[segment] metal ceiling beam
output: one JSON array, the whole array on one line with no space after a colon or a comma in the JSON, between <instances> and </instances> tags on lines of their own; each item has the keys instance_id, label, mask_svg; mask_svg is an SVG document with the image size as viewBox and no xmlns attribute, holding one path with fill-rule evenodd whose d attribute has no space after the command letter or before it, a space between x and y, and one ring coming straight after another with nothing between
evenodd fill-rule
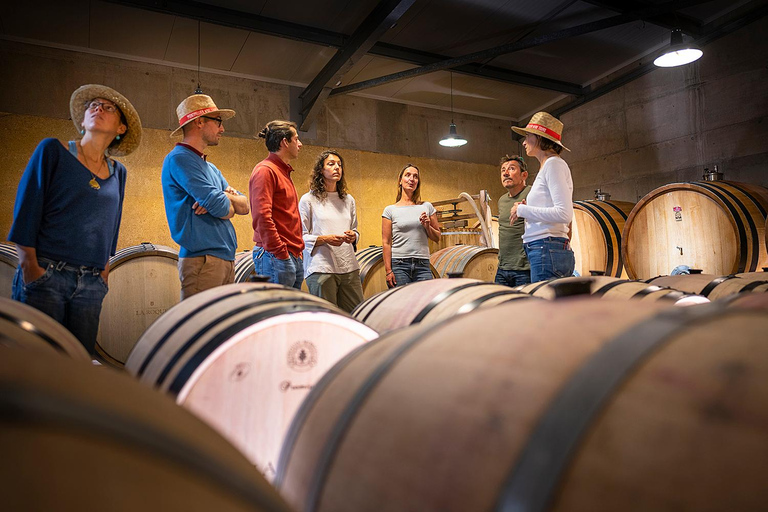
<instances>
[{"instance_id":1,"label":"metal ceiling beam","mask_svg":"<svg viewBox=\"0 0 768 512\"><path fill-rule=\"evenodd\" d=\"M702 27L703 35L696 40L696 44L703 48L708 44L745 26L768 15L768 4L763 0L754 0ZM563 106L552 111L553 116L558 117L578 107L612 91L646 74L659 68L653 64L652 59L646 58L628 66L633 70L608 83L594 89Z\"/></svg>"},{"instance_id":2,"label":"metal ceiling beam","mask_svg":"<svg viewBox=\"0 0 768 512\"><path fill-rule=\"evenodd\" d=\"M170 0L104 0L108 2L151 11L203 21L209 23L290 39L302 42L340 48L349 40L349 36L307 26L276 20L253 14L219 7L194 1ZM508 83L530 86L570 94L577 94L581 92L581 85L511 71L503 68L491 66L482 66L474 63L463 66L455 67L454 71L462 74L487 78ZM446 60L450 57L379 42L370 49L369 54L413 63L421 66Z\"/></svg>"},{"instance_id":3,"label":"metal ceiling beam","mask_svg":"<svg viewBox=\"0 0 768 512\"><path fill-rule=\"evenodd\" d=\"M416 0L382 0L361 24L300 95L301 103L301 130L306 131L313 122L333 88L341 83L343 77L400 18L413 4Z\"/></svg>"},{"instance_id":4,"label":"metal ceiling beam","mask_svg":"<svg viewBox=\"0 0 768 512\"><path fill-rule=\"evenodd\" d=\"M413 69L347 85L333 90L331 95L336 95L359 91L392 82L407 79L480 61L497 56L514 52L610 28L628 23L644 17L667 13L679 9L705 3L712 0L678 0L645 8L639 11L623 14L549 33L502 45L497 47L434 63Z\"/></svg>"},{"instance_id":5,"label":"metal ceiling beam","mask_svg":"<svg viewBox=\"0 0 768 512\"><path fill-rule=\"evenodd\" d=\"M645 21L661 27L673 30L677 28L694 37L698 37L702 35L702 25L694 18L678 13L673 14L649 16L641 18ZM638 11L653 5L646 2L631 0L580 0L586 3L605 9L620 13L625 13L633 11Z\"/></svg>"}]
</instances>

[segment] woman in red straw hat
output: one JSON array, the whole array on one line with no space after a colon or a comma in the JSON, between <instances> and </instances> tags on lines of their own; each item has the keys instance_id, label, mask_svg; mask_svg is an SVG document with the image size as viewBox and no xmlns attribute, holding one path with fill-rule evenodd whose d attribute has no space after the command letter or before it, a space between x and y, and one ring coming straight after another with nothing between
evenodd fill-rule
<instances>
[{"instance_id":1,"label":"woman in red straw hat","mask_svg":"<svg viewBox=\"0 0 768 512\"><path fill-rule=\"evenodd\" d=\"M106 86L92 84L82 86L73 93L70 100L71 118L80 135L79 139L66 143L53 138L45 138L35 150L21 178L16 197L13 222L8 239L16 244L20 262L13 281L13 298L41 310L68 328L90 352L94 351L102 302L106 294L110 256L115 254L125 189L126 168L110 157L127 155L137 148L141 140L142 128L138 113L123 95Z\"/></svg>"},{"instance_id":2,"label":"woman in red straw hat","mask_svg":"<svg viewBox=\"0 0 768 512\"><path fill-rule=\"evenodd\" d=\"M559 156L564 149L569 150L561 143L563 123L546 112L539 112L533 116L525 128L512 127L513 131L524 136L523 145L528 156L534 157L540 162L540 168L526 200L513 206L510 213L510 223L520 217L525 219L524 247L531 267L531 283L555 278L572 276L575 265L574 254L570 247L568 234L573 215L573 184L570 170L566 162Z\"/></svg>"}]
</instances>

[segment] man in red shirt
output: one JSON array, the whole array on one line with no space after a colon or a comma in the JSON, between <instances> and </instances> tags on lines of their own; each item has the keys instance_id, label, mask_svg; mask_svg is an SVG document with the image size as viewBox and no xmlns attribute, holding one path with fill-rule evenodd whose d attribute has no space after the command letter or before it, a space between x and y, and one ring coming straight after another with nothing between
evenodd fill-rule
<instances>
[{"instance_id":1,"label":"man in red shirt","mask_svg":"<svg viewBox=\"0 0 768 512\"><path fill-rule=\"evenodd\" d=\"M271 122L259 133L259 137L264 138L269 152L268 157L254 167L249 182L249 192L255 246L252 253L256 274L268 276L270 282L300 289L303 281L304 273L302 257L304 246L300 216L298 208L298 196L290 175L293 169L289 163L297 158L302 145L298 137L295 123L277 120Z\"/></svg>"}]
</instances>

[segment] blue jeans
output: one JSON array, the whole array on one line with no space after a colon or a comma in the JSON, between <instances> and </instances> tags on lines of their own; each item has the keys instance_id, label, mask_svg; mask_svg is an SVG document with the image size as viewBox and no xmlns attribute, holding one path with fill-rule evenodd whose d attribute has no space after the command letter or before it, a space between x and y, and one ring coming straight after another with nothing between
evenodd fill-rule
<instances>
[{"instance_id":1,"label":"blue jeans","mask_svg":"<svg viewBox=\"0 0 768 512\"><path fill-rule=\"evenodd\" d=\"M531 269L531 283L552 279L572 276L575 266L575 258L568 239L560 237L548 237L523 244Z\"/></svg>"},{"instance_id":2,"label":"blue jeans","mask_svg":"<svg viewBox=\"0 0 768 512\"><path fill-rule=\"evenodd\" d=\"M392 270L394 274L396 282L396 286L402 286L413 282L429 280L433 279L433 275L430 267L430 260L421 258L392 258Z\"/></svg>"},{"instance_id":3,"label":"blue jeans","mask_svg":"<svg viewBox=\"0 0 768 512\"><path fill-rule=\"evenodd\" d=\"M531 283L531 274L529 270L507 270L499 268L495 276L495 283L512 287L519 286Z\"/></svg>"},{"instance_id":4,"label":"blue jeans","mask_svg":"<svg viewBox=\"0 0 768 512\"><path fill-rule=\"evenodd\" d=\"M289 258L283 260L278 258L273 254L260 247L254 247L252 254L256 274L269 277L269 282L295 288L300 290L304 277L304 271L302 259L289 254Z\"/></svg>"},{"instance_id":5,"label":"blue jeans","mask_svg":"<svg viewBox=\"0 0 768 512\"><path fill-rule=\"evenodd\" d=\"M57 262L44 258L38 258L39 265L46 269L43 275L30 283L24 284L21 266L17 267L12 287L12 298L42 311L67 328L84 346L90 354L94 354L102 302L109 289L101 276L99 269L69 265L64 262Z\"/></svg>"}]
</instances>

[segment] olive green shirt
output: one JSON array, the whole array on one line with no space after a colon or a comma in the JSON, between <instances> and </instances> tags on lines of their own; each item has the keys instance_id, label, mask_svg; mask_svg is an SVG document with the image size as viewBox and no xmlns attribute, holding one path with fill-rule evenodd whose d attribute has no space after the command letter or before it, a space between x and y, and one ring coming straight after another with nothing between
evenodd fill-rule
<instances>
[{"instance_id":1,"label":"olive green shirt","mask_svg":"<svg viewBox=\"0 0 768 512\"><path fill-rule=\"evenodd\" d=\"M531 188L529 184L517 195L510 198L509 193L505 193L498 201L499 213L499 268L505 270L529 270L530 266L524 250L522 238L525 228L525 224L523 218L518 218L512 226L509 225L510 210L515 203L521 201L526 198Z\"/></svg>"}]
</instances>

